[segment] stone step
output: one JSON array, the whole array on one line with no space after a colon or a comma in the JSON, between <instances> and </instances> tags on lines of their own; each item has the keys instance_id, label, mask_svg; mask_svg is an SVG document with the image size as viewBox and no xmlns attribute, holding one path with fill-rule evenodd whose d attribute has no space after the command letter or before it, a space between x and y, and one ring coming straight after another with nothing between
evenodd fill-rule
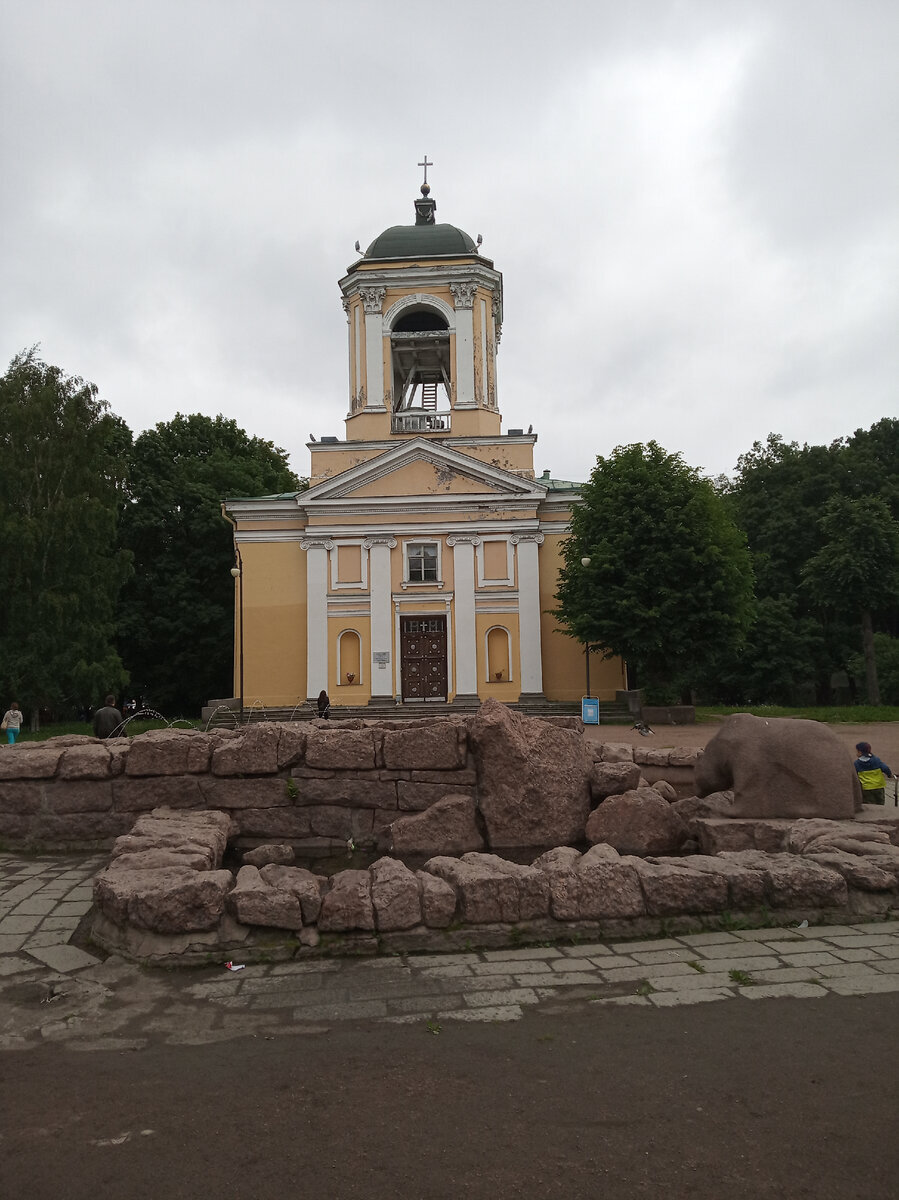
<instances>
[{"instance_id":1,"label":"stone step","mask_svg":"<svg viewBox=\"0 0 899 1200\"><path fill-rule=\"evenodd\" d=\"M475 714L481 705L478 701L447 704L443 703L397 704L368 706L333 706L329 715L332 721L343 721L351 719L379 720L415 720L440 716L465 716ZM317 719L317 712L311 705L303 704L295 707L245 708L242 720L238 709L219 709L210 719L210 727L231 727L263 721L291 722ZM556 702L544 700L510 703L508 707L525 715L541 717L580 715L580 704L573 702ZM612 702L600 702L600 724L632 724L634 718L625 706Z\"/></svg>"}]
</instances>

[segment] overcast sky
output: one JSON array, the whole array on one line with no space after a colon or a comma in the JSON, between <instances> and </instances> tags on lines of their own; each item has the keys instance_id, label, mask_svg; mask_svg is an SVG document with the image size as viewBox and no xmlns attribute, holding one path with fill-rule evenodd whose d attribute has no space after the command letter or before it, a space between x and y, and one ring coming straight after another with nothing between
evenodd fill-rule
<instances>
[{"instance_id":1,"label":"overcast sky","mask_svg":"<svg viewBox=\"0 0 899 1200\"><path fill-rule=\"evenodd\" d=\"M288 451L295 471L307 473L309 433L343 435L347 405L346 326L336 282L363 247L387 226L411 222L425 151L439 219L484 237L483 251L504 274L505 317L497 393L506 428L535 426L537 470L577 481L618 444L654 439L710 474L733 472L738 456L771 431L800 442L824 443L899 412L899 4L894 0L459 0L451 5L371 0L0 0L0 93L3 138L0 184L0 371L18 351L39 341L43 358L91 381L136 433L179 412L221 413Z\"/></svg>"}]
</instances>

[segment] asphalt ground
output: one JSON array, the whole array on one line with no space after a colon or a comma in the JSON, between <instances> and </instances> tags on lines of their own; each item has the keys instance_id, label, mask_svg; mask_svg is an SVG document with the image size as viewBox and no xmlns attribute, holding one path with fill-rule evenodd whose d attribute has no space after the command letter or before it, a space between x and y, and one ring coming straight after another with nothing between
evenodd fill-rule
<instances>
[{"instance_id":1,"label":"asphalt ground","mask_svg":"<svg viewBox=\"0 0 899 1200\"><path fill-rule=\"evenodd\" d=\"M673 1009L597 1008L588 1013L531 1010L519 1023L441 1027L352 1025L286 1039L249 1038L223 1046L151 1046L144 1050L69 1054L52 1045L0 1057L0 1195L38 1200L229 1198L260 1200L294 1195L349 1200L425 1197L431 1200L498 1197L632 1198L894 1200L898 1178L897 996L893 996L829 997L822 1001L785 999Z\"/></svg>"}]
</instances>

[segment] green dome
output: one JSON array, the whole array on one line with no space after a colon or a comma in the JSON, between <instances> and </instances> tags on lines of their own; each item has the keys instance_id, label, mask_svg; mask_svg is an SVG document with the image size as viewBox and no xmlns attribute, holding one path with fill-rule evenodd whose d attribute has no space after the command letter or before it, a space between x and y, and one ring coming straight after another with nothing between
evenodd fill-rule
<instances>
[{"instance_id":1,"label":"green dome","mask_svg":"<svg viewBox=\"0 0 899 1200\"><path fill-rule=\"evenodd\" d=\"M458 255L478 253L474 242L463 230L449 224L417 224L408 226L396 226L388 228L371 243L365 253L365 258L371 259L424 257Z\"/></svg>"}]
</instances>

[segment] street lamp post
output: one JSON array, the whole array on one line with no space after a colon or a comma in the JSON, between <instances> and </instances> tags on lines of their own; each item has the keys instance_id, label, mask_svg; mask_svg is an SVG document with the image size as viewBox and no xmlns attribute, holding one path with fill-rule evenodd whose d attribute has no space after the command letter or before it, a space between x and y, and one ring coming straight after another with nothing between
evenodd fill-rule
<instances>
[{"instance_id":1,"label":"street lamp post","mask_svg":"<svg viewBox=\"0 0 899 1200\"><path fill-rule=\"evenodd\" d=\"M237 565L231 568L231 575L237 583L239 594L239 688L240 720L243 724L244 714L244 615L243 594L242 561L239 548L235 547Z\"/></svg>"},{"instance_id":2,"label":"street lamp post","mask_svg":"<svg viewBox=\"0 0 899 1200\"><path fill-rule=\"evenodd\" d=\"M584 644L585 650L586 684L586 698L591 698L590 681L590 659L591 645L586 640ZM581 565L585 568L589 567L591 563L591 559L589 556L581 557Z\"/></svg>"}]
</instances>

